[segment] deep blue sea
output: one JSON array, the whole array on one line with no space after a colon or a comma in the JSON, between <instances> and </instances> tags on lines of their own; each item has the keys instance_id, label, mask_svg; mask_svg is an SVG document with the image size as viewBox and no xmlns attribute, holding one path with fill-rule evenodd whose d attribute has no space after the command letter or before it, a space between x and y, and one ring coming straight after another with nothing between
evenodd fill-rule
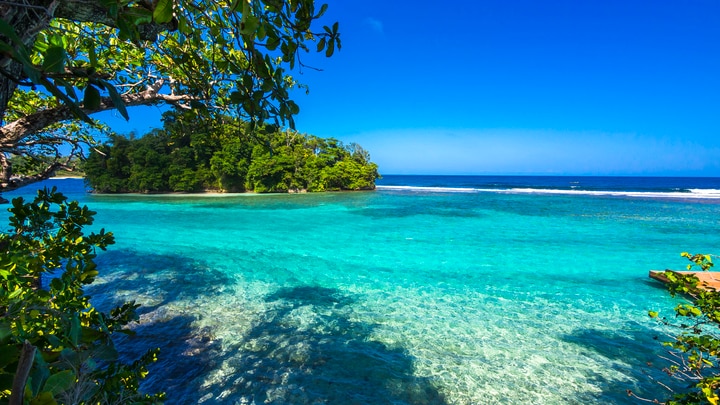
<instances>
[{"instance_id":1,"label":"deep blue sea","mask_svg":"<svg viewBox=\"0 0 720 405\"><path fill-rule=\"evenodd\" d=\"M138 336L119 342L130 357L159 346L162 359L151 368L144 390L166 390L170 404L613 404L640 403L626 395L628 389L648 398L664 399L668 392L656 379L671 387L679 386L663 373L662 344L670 331L647 316L648 309L670 317L678 301L647 276L650 269L685 268L681 252L718 254L720 243L720 178L545 177L519 176L384 176L376 191L286 195L88 195L80 180L50 180L40 185L54 185L98 212L94 229L105 228L115 233L118 242L98 257L101 276L88 291L102 308L130 299L143 304ZM5 198L34 195L35 186L4 194Z\"/></svg>"}]
</instances>

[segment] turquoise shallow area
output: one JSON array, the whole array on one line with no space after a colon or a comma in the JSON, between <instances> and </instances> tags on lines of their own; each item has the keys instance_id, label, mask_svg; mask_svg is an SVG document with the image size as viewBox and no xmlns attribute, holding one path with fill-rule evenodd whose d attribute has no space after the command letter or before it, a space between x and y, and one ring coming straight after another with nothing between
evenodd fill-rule
<instances>
[{"instance_id":1,"label":"turquoise shallow area","mask_svg":"<svg viewBox=\"0 0 720 405\"><path fill-rule=\"evenodd\" d=\"M495 404L501 403L568 404L636 403L625 394L628 389L652 398L666 393L652 378L661 378L663 329L647 316L648 309L671 315L676 300L647 278L648 269L683 268L682 251L715 253L720 242L717 204L636 198L494 193L441 193L382 190L374 192L301 195L179 196L95 196L69 193L98 211L96 224L114 232L118 243L98 258L103 277L89 290L100 307L133 298L144 305L138 336L121 342L131 356L154 346L161 347L161 359L153 368L144 389L168 391L169 403Z\"/></svg>"}]
</instances>

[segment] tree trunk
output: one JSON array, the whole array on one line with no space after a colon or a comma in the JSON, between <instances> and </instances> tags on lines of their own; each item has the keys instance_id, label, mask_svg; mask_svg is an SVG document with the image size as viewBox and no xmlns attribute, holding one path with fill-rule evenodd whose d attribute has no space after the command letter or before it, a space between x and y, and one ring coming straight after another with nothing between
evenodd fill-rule
<instances>
[{"instance_id":1,"label":"tree trunk","mask_svg":"<svg viewBox=\"0 0 720 405\"><path fill-rule=\"evenodd\" d=\"M24 398L25 388L34 360L36 349L36 347L32 345L25 339L21 353L17 369L12 386L12 391L10 395L9 402L10 405L21 405L25 403Z\"/></svg>"},{"instance_id":2,"label":"tree trunk","mask_svg":"<svg viewBox=\"0 0 720 405\"><path fill-rule=\"evenodd\" d=\"M52 18L63 18L80 22L94 22L117 28L116 21L108 15L107 11L98 0L10 0L0 3L0 18L12 28L20 42L0 34L0 39L13 47L16 51L23 48L30 51L40 31L49 28ZM14 188L12 184L28 184L11 178L12 174L11 164L4 151L12 150L14 146L25 137L41 130L51 124L73 118L70 109L65 106L39 112L9 124L5 122L5 116L10 99L19 85L30 85L22 64L13 57L12 52L0 53L0 193L3 189ZM155 40L160 32L178 29L176 20L163 24L143 24L137 27L141 40ZM159 99L156 93L150 94L146 92L129 101L126 105L148 104L157 101L175 102L180 100ZM105 99L99 111L115 107ZM152 9L152 2L148 0L145 4L148 9ZM0 203L6 201L0 195Z\"/></svg>"},{"instance_id":3,"label":"tree trunk","mask_svg":"<svg viewBox=\"0 0 720 405\"><path fill-rule=\"evenodd\" d=\"M6 2L0 2L0 18L10 25L27 49L31 49L39 33L43 30L48 28L53 18L62 18L79 22L91 22L98 23L113 27L117 27L115 20L108 15L107 10L101 6L99 0L11 0ZM23 71L23 66L8 55L0 55L0 69L4 74L0 75L0 122L3 122L8 103L19 82L24 82L27 78ZM141 39L148 40L155 40L160 32L177 29L177 21L173 20L165 24L143 24L137 27ZM0 34L0 39L12 45L17 50L21 45ZM147 4L150 9L152 2L148 1Z\"/></svg>"},{"instance_id":4,"label":"tree trunk","mask_svg":"<svg viewBox=\"0 0 720 405\"><path fill-rule=\"evenodd\" d=\"M0 4L0 18L10 25L23 43L19 44L4 36L0 36L3 41L13 45L16 50L23 46L31 48L39 32L48 27L54 12L55 2L44 0L26 0L22 2L12 1ZM4 117L7 107L10 98L20 82L26 79L22 65L7 55L3 55L0 59L0 68L4 73L0 78L0 122L4 121Z\"/></svg>"}]
</instances>

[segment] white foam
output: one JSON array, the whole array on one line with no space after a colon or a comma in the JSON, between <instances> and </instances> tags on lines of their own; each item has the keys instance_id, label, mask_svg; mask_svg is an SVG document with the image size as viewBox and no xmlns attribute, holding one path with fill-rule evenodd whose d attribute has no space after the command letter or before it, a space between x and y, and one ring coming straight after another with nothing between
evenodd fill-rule
<instances>
[{"instance_id":1,"label":"white foam","mask_svg":"<svg viewBox=\"0 0 720 405\"><path fill-rule=\"evenodd\" d=\"M376 186L376 189L385 190L415 191L434 192L462 193L471 193L475 192L482 191L481 189L469 188L438 187L411 186ZM492 191L491 189L486 191Z\"/></svg>"},{"instance_id":2,"label":"white foam","mask_svg":"<svg viewBox=\"0 0 720 405\"><path fill-rule=\"evenodd\" d=\"M446 193L494 193L517 194L537 194L570 195L611 196L645 198L697 199L720 199L720 189L689 189L688 192L654 192L632 191L614 191L592 190L564 189L511 188L505 189L465 188L441 187L411 186L376 186L380 190Z\"/></svg>"}]
</instances>

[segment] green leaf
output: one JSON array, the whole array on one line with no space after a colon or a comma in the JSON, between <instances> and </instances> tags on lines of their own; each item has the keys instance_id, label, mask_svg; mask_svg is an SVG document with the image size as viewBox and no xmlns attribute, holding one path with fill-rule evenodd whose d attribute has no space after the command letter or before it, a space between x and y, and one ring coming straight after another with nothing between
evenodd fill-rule
<instances>
[{"instance_id":1,"label":"green leaf","mask_svg":"<svg viewBox=\"0 0 720 405\"><path fill-rule=\"evenodd\" d=\"M58 46L51 46L45 53L45 58L43 61L43 65L42 69L46 72L61 73L65 70L65 60L67 59L67 55L64 49Z\"/></svg>"},{"instance_id":2,"label":"green leaf","mask_svg":"<svg viewBox=\"0 0 720 405\"><path fill-rule=\"evenodd\" d=\"M64 87L65 91L65 92L68 96L74 100L78 100L77 94L74 87L71 84L64 80L58 78L58 79L53 80L55 85Z\"/></svg>"},{"instance_id":3,"label":"green leaf","mask_svg":"<svg viewBox=\"0 0 720 405\"><path fill-rule=\"evenodd\" d=\"M326 44L326 39L324 36L319 42L317 46L317 52L320 52L325 48Z\"/></svg>"},{"instance_id":4,"label":"green leaf","mask_svg":"<svg viewBox=\"0 0 720 405\"><path fill-rule=\"evenodd\" d=\"M7 365L18 361L20 353L20 351L16 345L5 344L7 345L0 345L0 369L4 369Z\"/></svg>"},{"instance_id":5,"label":"green leaf","mask_svg":"<svg viewBox=\"0 0 720 405\"><path fill-rule=\"evenodd\" d=\"M244 99L244 98L243 94L237 91L234 91L230 93L229 98L230 102L233 103L237 104L242 102Z\"/></svg>"},{"instance_id":6,"label":"green leaf","mask_svg":"<svg viewBox=\"0 0 720 405\"><path fill-rule=\"evenodd\" d=\"M119 9L117 2L113 2L115 1L111 2L107 7L108 11L108 15L113 18L117 18Z\"/></svg>"},{"instance_id":7,"label":"green leaf","mask_svg":"<svg viewBox=\"0 0 720 405\"><path fill-rule=\"evenodd\" d=\"M73 345L73 346L77 346L79 341L81 332L82 330L80 320L77 313L72 315L71 321L69 337L70 341Z\"/></svg>"},{"instance_id":8,"label":"green leaf","mask_svg":"<svg viewBox=\"0 0 720 405\"><path fill-rule=\"evenodd\" d=\"M77 117L82 120L88 122L92 122L92 121L85 112L82 111L77 104L64 93L57 88L52 82L45 78L40 78L39 83L43 85L47 90L57 98L64 102Z\"/></svg>"},{"instance_id":9,"label":"green leaf","mask_svg":"<svg viewBox=\"0 0 720 405\"><path fill-rule=\"evenodd\" d=\"M334 51L335 43L334 39L330 39L332 40L328 41L328 45L325 53L326 57L330 57L333 55Z\"/></svg>"},{"instance_id":10,"label":"green leaf","mask_svg":"<svg viewBox=\"0 0 720 405\"><path fill-rule=\"evenodd\" d=\"M138 35L138 31L136 25L130 20L129 16L122 15L116 20L119 30L119 37L123 39L137 39Z\"/></svg>"},{"instance_id":11,"label":"green leaf","mask_svg":"<svg viewBox=\"0 0 720 405\"><path fill-rule=\"evenodd\" d=\"M73 384L76 378L74 373L70 370L65 370L58 373L50 375L45 384L43 390L49 392L53 395L57 395L65 391L70 388Z\"/></svg>"},{"instance_id":12,"label":"green leaf","mask_svg":"<svg viewBox=\"0 0 720 405\"><path fill-rule=\"evenodd\" d=\"M266 44L266 48L271 51L273 51L277 49L277 48L281 43L280 39L276 37L270 37L267 42Z\"/></svg>"},{"instance_id":13,"label":"green leaf","mask_svg":"<svg viewBox=\"0 0 720 405\"><path fill-rule=\"evenodd\" d=\"M8 38L16 44L22 44L22 41L10 24L8 24L5 20L0 18L0 34L2 34Z\"/></svg>"},{"instance_id":14,"label":"green leaf","mask_svg":"<svg viewBox=\"0 0 720 405\"><path fill-rule=\"evenodd\" d=\"M4 20L0 17L0 34L2 34L9 38L15 45L15 47L0 41L0 47L7 52L16 60L20 62L23 66L24 71L33 83L40 83L41 79L40 75L37 69L34 68L29 56L29 51L12 27Z\"/></svg>"},{"instance_id":15,"label":"green leaf","mask_svg":"<svg viewBox=\"0 0 720 405\"><path fill-rule=\"evenodd\" d=\"M49 37L49 42L51 46L56 47L60 47L64 48L63 38L64 37L58 34L54 34Z\"/></svg>"},{"instance_id":16,"label":"green leaf","mask_svg":"<svg viewBox=\"0 0 720 405\"><path fill-rule=\"evenodd\" d=\"M260 24L260 20L256 16L248 15L244 20L240 30L243 35L254 35Z\"/></svg>"},{"instance_id":17,"label":"green leaf","mask_svg":"<svg viewBox=\"0 0 720 405\"><path fill-rule=\"evenodd\" d=\"M16 289L8 295L8 299L13 299L18 297L24 291L20 288L18 288Z\"/></svg>"},{"instance_id":18,"label":"green leaf","mask_svg":"<svg viewBox=\"0 0 720 405\"><path fill-rule=\"evenodd\" d=\"M158 0L155 6L153 13L153 20L157 23L161 24L170 22L173 17L173 0Z\"/></svg>"},{"instance_id":19,"label":"green leaf","mask_svg":"<svg viewBox=\"0 0 720 405\"><path fill-rule=\"evenodd\" d=\"M178 29L181 33L185 35L189 35L192 33L192 29L188 23L187 19L183 18L180 18L178 22Z\"/></svg>"},{"instance_id":20,"label":"green leaf","mask_svg":"<svg viewBox=\"0 0 720 405\"><path fill-rule=\"evenodd\" d=\"M131 7L126 12L127 17L129 17L134 24L137 25L151 23L153 19L153 13L145 8L143 7Z\"/></svg>"},{"instance_id":21,"label":"green leaf","mask_svg":"<svg viewBox=\"0 0 720 405\"><path fill-rule=\"evenodd\" d=\"M93 86L88 84L85 90L84 97L83 105L85 109L92 110L97 110L100 106L101 98L98 89Z\"/></svg>"},{"instance_id":22,"label":"green leaf","mask_svg":"<svg viewBox=\"0 0 720 405\"><path fill-rule=\"evenodd\" d=\"M319 18L323 16L327 10L328 8L328 4L323 4L320 9L320 11L316 14L314 18Z\"/></svg>"},{"instance_id":23,"label":"green leaf","mask_svg":"<svg viewBox=\"0 0 720 405\"><path fill-rule=\"evenodd\" d=\"M97 330L91 328L85 327L82 328L81 337L81 341L84 343L91 343L105 336L103 333Z\"/></svg>"},{"instance_id":24,"label":"green leaf","mask_svg":"<svg viewBox=\"0 0 720 405\"><path fill-rule=\"evenodd\" d=\"M11 388L14 378L14 374L0 372L0 390L9 389Z\"/></svg>"},{"instance_id":25,"label":"green leaf","mask_svg":"<svg viewBox=\"0 0 720 405\"><path fill-rule=\"evenodd\" d=\"M48 391L45 391L40 393L28 403L31 405L56 405L57 401L54 398L52 393Z\"/></svg>"},{"instance_id":26,"label":"green leaf","mask_svg":"<svg viewBox=\"0 0 720 405\"><path fill-rule=\"evenodd\" d=\"M0 52L3 52L9 54L9 55L13 53L14 49L12 46L4 41L0 40Z\"/></svg>"},{"instance_id":27,"label":"green leaf","mask_svg":"<svg viewBox=\"0 0 720 405\"><path fill-rule=\"evenodd\" d=\"M290 109L291 114L296 115L298 114L300 110L299 107L294 101L290 100L286 103L288 104L289 111Z\"/></svg>"},{"instance_id":28,"label":"green leaf","mask_svg":"<svg viewBox=\"0 0 720 405\"><path fill-rule=\"evenodd\" d=\"M123 101L120 95L117 91L114 86L108 84L107 87L109 94L111 100L118 111L126 120L129 120L129 116L127 110Z\"/></svg>"}]
</instances>

